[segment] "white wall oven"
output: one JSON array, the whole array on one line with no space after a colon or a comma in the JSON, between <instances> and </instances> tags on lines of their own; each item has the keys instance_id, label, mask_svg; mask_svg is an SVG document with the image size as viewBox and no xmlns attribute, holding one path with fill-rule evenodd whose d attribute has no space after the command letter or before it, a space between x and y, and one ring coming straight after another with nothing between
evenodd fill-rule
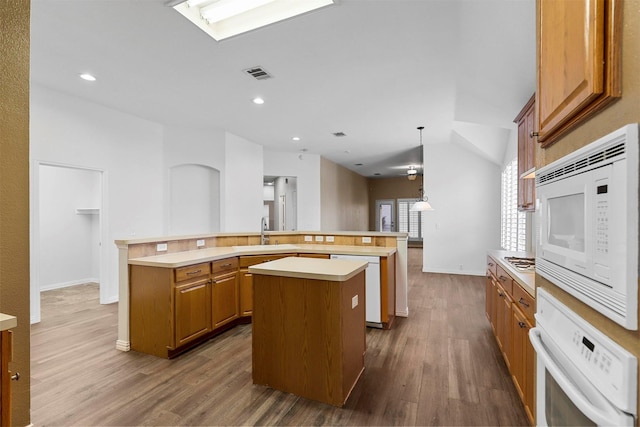
<instances>
[{"instance_id":1,"label":"white wall oven","mask_svg":"<svg viewBox=\"0 0 640 427\"><path fill-rule=\"evenodd\" d=\"M633 426L637 415L637 358L596 329L540 287L537 293L536 327L530 330L530 339L537 354L536 391L536 421L539 426Z\"/></svg>"},{"instance_id":2,"label":"white wall oven","mask_svg":"<svg viewBox=\"0 0 640 427\"><path fill-rule=\"evenodd\" d=\"M536 171L537 224L536 272L582 301L627 329L638 330L638 185L639 177L638 124L630 124Z\"/></svg>"}]
</instances>

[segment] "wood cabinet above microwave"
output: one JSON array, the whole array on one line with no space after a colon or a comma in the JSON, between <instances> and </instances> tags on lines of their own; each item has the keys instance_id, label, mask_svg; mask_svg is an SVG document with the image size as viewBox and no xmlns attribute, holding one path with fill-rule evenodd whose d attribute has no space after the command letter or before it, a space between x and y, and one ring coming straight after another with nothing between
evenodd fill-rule
<instances>
[{"instance_id":1,"label":"wood cabinet above microwave","mask_svg":"<svg viewBox=\"0 0 640 427\"><path fill-rule=\"evenodd\" d=\"M544 148L558 140L561 136L610 103L621 96L620 52L621 0L580 0L572 1L538 0L538 49L537 98L536 103L538 123L538 140Z\"/></svg>"}]
</instances>

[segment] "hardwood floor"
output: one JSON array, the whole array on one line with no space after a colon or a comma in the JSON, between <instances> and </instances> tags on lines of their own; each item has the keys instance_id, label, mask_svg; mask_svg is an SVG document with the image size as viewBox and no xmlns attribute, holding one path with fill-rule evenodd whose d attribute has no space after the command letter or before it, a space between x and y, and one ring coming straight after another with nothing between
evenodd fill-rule
<instances>
[{"instance_id":1,"label":"hardwood floor","mask_svg":"<svg viewBox=\"0 0 640 427\"><path fill-rule=\"evenodd\" d=\"M368 329L365 371L344 408L336 408L251 383L251 325L238 326L174 360L166 360L134 352L121 352L115 349L117 330L117 304L99 305L98 285L90 284L42 293L42 322L32 326L32 422L35 426L54 425L297 425L404 425L528 425L525 413L498 349L484 313L484 277L421 273L421 249L409 249L409 318L397 318L392 331Z\"/></svg>"}]
</instances>

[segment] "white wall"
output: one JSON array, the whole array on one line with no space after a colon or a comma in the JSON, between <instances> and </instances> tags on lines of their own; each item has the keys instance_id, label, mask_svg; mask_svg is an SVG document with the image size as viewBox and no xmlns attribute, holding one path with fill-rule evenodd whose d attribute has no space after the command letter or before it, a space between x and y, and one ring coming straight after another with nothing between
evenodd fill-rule
<instances>
[{"instance_id":1,"label":"white wall","mask_svg":"<svg viewBox=\"0 0 640 427\"><path fill-rule=\"evenodd\" d=\"M263 213L263 147L232 134L225 132L225 161L226 171L223 183L222 224L222 231L229 232L235 232L260 231L261 221Z\"/></svg>"},{"instance_id":2,"label":"white wall","mask_svg":"<svg viewBox=\"0 0 640 427\"><path fill-rule=\"evenodd\" d=\"M300 230L320 230L321 226L320 181L320 156L316 155L278 152L264 149L264 175L271 176L292 176L297 178L297 228Z\"/></svg>"},{"instance_id":3,"label":"white wall","mask_svg":"<svg viewBox=\"0 0 640 427\"><path fill-rule=\"evenodd\" d=\"M182 164L170 168L168 178L170 190L167 202L169 206L168 220L169 224L169 235L186 235L216 233L220 231L220 173L216 169L198 164Z\"/></svg>"},{"instance_id":4,"label":"white wall","mask_svg":"<svg viewBox=\"0 0 640 427\"><path fill-rule=\"evenodd\" d=\"M117 249L113 242L117 239L162 235L164 226L163 185L163 127L157 124L33 84L30 95L30 155L32 167L31 192L32 215L36 211L38 192L36 174L34 165L38 162L52 163L104 170L103 224L103 249L106 253L104 267L101 272L101 303L118 301L118 276ZM39 299L37 295L38 275L33 261L38 257L32 253L32 321L39 321ZM33 249L38 247L33 235L31 244ZM33 216L31 223L33 228L36 220Z\"/></svg>"},{"instance_id":5,"label":"white wall","mask_svg":"<svg viewBox=\"0 0 640 427\"><path fill-rule=\"evenodd\" d=\"M426 194L435 211L425 213L423 225L425 229L423 260L423 272L433 272L481 275L485 274L487 250L498 248L500 244L500 185L501 167L454 144L426 144L424 152L425 175L424 179Z\"/></svg>"},{"instance_id":6,"label":"white wall","mask_svg":"<svg viewBox=\"0 0 640 427\"><path fill-rule=\"evenodd\" d=\"M99 281L99 247L100 240L99 215L80 215L75 212L79 208L101 208L101 172L96 171L45 165L39 165L39 208L40 212L39 225L40 234L39 249L40 254L39 273L39 287L41 291L90 282Z\"/></svg>"}]
</instances>

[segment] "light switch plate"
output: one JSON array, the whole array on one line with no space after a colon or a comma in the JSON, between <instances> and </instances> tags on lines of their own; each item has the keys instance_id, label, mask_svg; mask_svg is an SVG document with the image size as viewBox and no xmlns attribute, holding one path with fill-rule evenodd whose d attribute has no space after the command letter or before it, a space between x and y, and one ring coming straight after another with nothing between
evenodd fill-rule
<instances>
[{"instance_id":1,"label":"light switch plate","mask_svg":"<svg viewBox=\"0 0 640 427\"><path fill-rule=\"evenodd\" d=\"M304 241L307 242L311 242L313 241L312 236L304 236Z\"/></svg>"},{"instance_id":2,"label":"light switch plate","mask_svg":"<svg viewBox=\"0 0 640 427\"><path fill-rule=\"evenodd\" d=\"M358 303L358 295L354 295L356 296L352 297L352 309L356 307L357 307Z\"/></svg>"},{"instance_id":3,"label":"light switch plate","mask_svg":"<svg viewBox=\"0 0 640 427\"><path fill-rule=\"evenodd\" d=\"M159 252L163 251L167 251L168 247L167 243L161 243L157 244L157 251Z\"/></svg>"},{"instance_id":4,"label":"light switch plate","mask_svg":"<svg viewBox=\"0 0 640 427\"><path fill-rule=\"evenodd\" d=\"M324 237L322 236L315 236L315 241L318 242L322 242L324 241Z\"/></svg>"},{"instance_id":5,"label":"light switch plate","mask_svg":"<svg viewBox=\"0 0 640 427\"><path fill-rule=\"evenodd\" d=\"M332 242L330 243L334 242L334 236L326 236L326 242Z\"/></svg>"},{"instance_id":6,"label":"light switch plate","mask_svg":"<svg viewBox=\"0 0 640 427\"><path fill-rule=\"evenodd\" d=\"M362 243L371 243L371 237L362 237Z\"/></svg>"}]
</instances>

